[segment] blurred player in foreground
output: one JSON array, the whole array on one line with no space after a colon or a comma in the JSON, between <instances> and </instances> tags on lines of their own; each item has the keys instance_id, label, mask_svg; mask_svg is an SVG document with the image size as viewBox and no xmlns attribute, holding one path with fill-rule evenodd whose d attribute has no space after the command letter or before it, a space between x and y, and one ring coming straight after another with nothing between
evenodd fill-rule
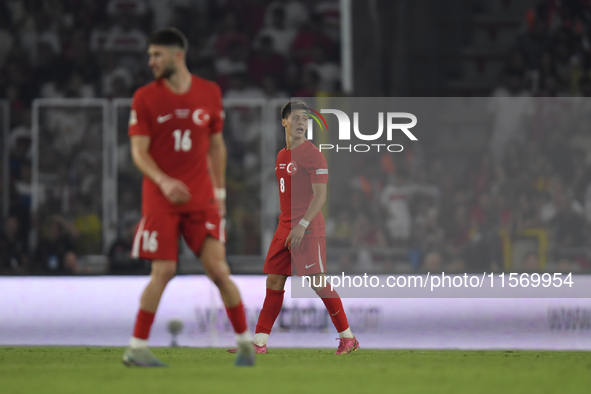
<instances>
[{"instance_id":1,"label":"blurred player in foreground","mask_svg":"<svg viewBox=\"0 0 591 394\"><path fill-rule=\"evenodd\" d=\"M312 277L311 286L324 303L339 334L339 344L336 354L347 354L359 348L359 343L352 333L339 295L328 286L322 286L326 272L326 253L325 224L321 209L326 199L327 194L328 170L325 158L315 145L305 137L308 121L308 109L303 102L289 102L281 109L282 125L285 129L286 147L278 153L275 170L279 186L281 212L278 226L267 255L263 272L267 274L266 297L258 321L253 340L257 353L267 353L267 342L275 321L281 310L285 291L284 287L288 276L292 276L292 261L297 275ZM238 349L229 349L232 353Z\"/></svg>"},{"instance_id":2,"label":"blurred player in foreground","mask_svg":"<svg viewBox=\"0 0 591 394\"><path fill-rule=\"evenodd\" d=\"M125 365L146 366L165 366L147 348L149 334L160 299L167 284L174 276L177 270L179 234L182 234L189 247L199 256L208 275L218 288L235 332L239 351L235 365L254 365L255 350L250 340L244 309L239 291L229 276L230 272L225 257L225 181L226 149L222 135L224 116L221 93L218 85L193 75L188 71L185 60L188 44L184 35L176 29L168 28L156 32L149 39L149 64L156 81L138 89L134 95L129 123L132 156L135 164L144 174L142 193L142 218L137 228L132 249L132 256L152 261L151 280L143 292L131 342L123 357ZM208 169L208 159L211 165L211 178Z\"/></svg>"}]
</instances>

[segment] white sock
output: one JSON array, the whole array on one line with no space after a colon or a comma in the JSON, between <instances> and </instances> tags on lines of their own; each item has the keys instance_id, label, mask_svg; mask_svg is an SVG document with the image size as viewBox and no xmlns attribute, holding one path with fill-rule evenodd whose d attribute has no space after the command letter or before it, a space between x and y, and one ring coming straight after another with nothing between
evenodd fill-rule
<instances>
[{"instance_id":1,"label":"white sock","mask_svg":"<svg viewBox=\"0 0 591 394\"><path fill-rule=\"evenodd\" d=\"M235 335L237 344L238 343L245 342L249 342L251 338L250 334L248 330L246 330L246 331L240 334L237 334Z\"/></svg>"},{"instance_id":2,"label":"white sock","mask_svg":"<svg viewBox=\"0 0 591 394\"><path fill-rule=\"evenodd\" d=\"M132 337L130 341L130 347L135 349L147 347L148 343L148 340L145 340L134 337Z\"/></svg>"},{"instance_id":3,"label":"white sock","mask_svg":"<svg viewBox=\"0 0 591 394\"><path fill-rule=\"evenodd\" d=\"M269 334L263 333L256 333L253 338L252 341L252 342L258 346L262 346L266 345L269 337Z\"/></svg>"},{"instance_id":4,"label":"white sock","mask_svg":"<svg viewBox=\"0 0 591 394\"><path fill-rule=\"evenodd\" d=\"M341 332L339 332L339 338L354 338L354 336L350 328L350 327L345 330Z\"/></svg>"}]
</instances>

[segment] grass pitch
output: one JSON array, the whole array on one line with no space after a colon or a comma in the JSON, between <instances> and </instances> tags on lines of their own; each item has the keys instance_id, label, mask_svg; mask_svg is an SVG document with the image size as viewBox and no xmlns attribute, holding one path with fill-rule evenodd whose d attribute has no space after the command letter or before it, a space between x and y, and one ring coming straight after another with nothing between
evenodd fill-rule
<instances>
[{"instance_id":1,"label":"grass pitch","mask_svg":"<svg viewBox=\"0 0 591 394\"><path fill-rule=\"evenodd\" d=\"M5 394L52 393L114 394L119 393L161 394L168 393L299 393L320 393L324 394L353 393L583 393L591 393L591 352L493 351L360 350L350 355L333 356L334 349L271 349L269 354L258 355L256 367L233 367L234 356L226 353L225 349L161 348L152 349L161 360L170 364L169 368L154 369L126 368L121 363L123 348L47 347L0 347L0 392Z\"/></svg>"}]
</instances>

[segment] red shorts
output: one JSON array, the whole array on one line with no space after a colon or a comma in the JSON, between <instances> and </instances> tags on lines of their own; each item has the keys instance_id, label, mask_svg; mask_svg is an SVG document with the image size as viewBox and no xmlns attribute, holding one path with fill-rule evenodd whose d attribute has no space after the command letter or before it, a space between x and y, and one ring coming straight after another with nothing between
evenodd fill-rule
<instances>
[{"instance_id":1,"label":"red shorts","mask_svg":"<svg viewBox=\"0 0 591 394\"><path fill-rule=\"evenodd\" d=\"M182 234L188 246L195 254L199 255L204 241L209 235L225 244L225 220L217 209L194 211L181 213L165 212L144 215L137 227L131 254L135 258L150 260L178 260L178 253L179 235Z\"/></svg>"},{"instance_id":2,"label":"red shorts","mask_svg":"<svg viewBox=\"0 0 591 394\"><path fill-rule=\"evenodd\" d=\"M299 247L289 250L285 244L287 236L283 229L278 228L272 241L265 261L263 272L266 274L274 274L291 276L294 270L297 276L313 275L322 273L326 273L326 242L325 237L312 237L308 238L305 234Z\"/></svg>"}]
</instances>

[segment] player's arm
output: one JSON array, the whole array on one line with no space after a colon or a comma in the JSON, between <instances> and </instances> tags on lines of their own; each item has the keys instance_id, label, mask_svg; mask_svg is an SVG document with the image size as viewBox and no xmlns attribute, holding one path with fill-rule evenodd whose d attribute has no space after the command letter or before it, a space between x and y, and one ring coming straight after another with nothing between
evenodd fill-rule
<instances>
[{"instance_id":1,"label":"player's arm","mask_svg":"<svg viewBox=\"0 0 591 394\"><path fill-rule=\"evenodd\" d=\"M210 147L208 155L210 166L210 172L215 193L219 208L220 208L225 215L226 212L225 197L225 181L227 157L227 152L225 142L224 142L222 133L213 133L210 138Z\"/></svg>"},{"instance_id":2,"label":"player's arm","mask_svg":"<svg viewBox=\"0 0 591 394\"><path fill-rule=\"evenodd\" d=\"M134 163L141 172L159 186L162 192L169 201L174 204L186 203L191 197L188 187L181 181L170 177L162 171L149 153L151 138L143 135L133 135L131 138L131 152Z\"/></svg>"},{"instance_id":3,"label":"player's arm","mask_svg":"<svg viewBox=\"0 0 591 394\"><path fill-rule=\"evenodd\" d=\"M326 201L327 193L327 187L326 183L313 183L312 188L314 195L312 200L302 220L290 233L287 238L285 245L290 247L299 247L305 233L305 228L302 224L302 222L307 223L311 222L318 214Z\"/></svg>"}]
</instances>

